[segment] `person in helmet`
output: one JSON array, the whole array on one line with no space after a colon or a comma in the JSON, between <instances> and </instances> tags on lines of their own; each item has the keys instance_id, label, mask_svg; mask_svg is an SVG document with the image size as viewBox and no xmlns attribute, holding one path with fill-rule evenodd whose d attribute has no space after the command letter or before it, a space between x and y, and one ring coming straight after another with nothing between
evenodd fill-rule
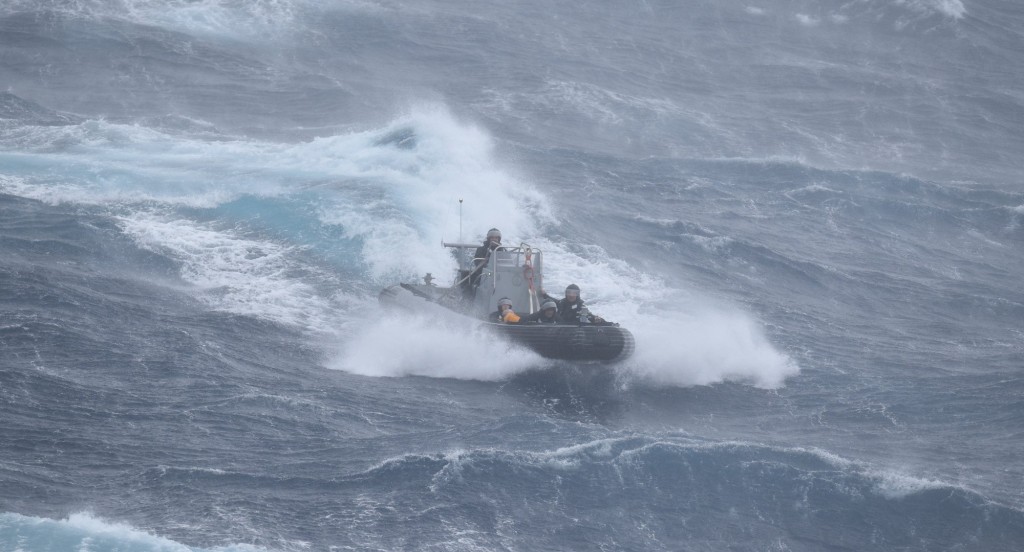
<instances>
[{"instance_id":1,"label":"person in helmet","mask_svg":"<svg viewBox=\"0 0 1024 552\"><path fill-rule=\"evenodd\" d=\"M497 310L488 315L488 321L501 323L516 324L520 322L521 318L514 312L511 299L504 297L498 301Z\"/></svg>"},{"instance_id":2,"label":"person in helmet","mask_svg":"<svg viewBox=\"0 0 1024 552\"><path fill-rule=\"evenodd\" d=\"M575 284L570 284L565 290L565 297L557 302L557 309L559 322L569 324L574 324L582 322L587 322L592 323L605 321L600 317L589 313L589 312L580 296L580 288ZM581 321L581 312L583 319Z\"/></svg>"},{"instance_id":3,"label":"person in helmet","mask_svg":"<svg viewBox=\"0 0 1024 552\"><path fill-rule=\"evenodd\" d=\"M487 233L483 245L477 248L474 257L476 259L486 259L494 249L501 245L502 235L500 231L496 228L491 228Z\"/></svg>"},{"instance_id":4,"label":"person in helmet","mask_svg":"<svg viewBox=\"0 0 1024 552\"><path fill-rule=\"evenodd\" d=\"M473 271L469 277L469 287L474 288L478 286L483 267L486 265L492 252L501 245L501 232L496 228L491 228L487 233L486 238L482 245L475 250L474 257L474 267Z\"/></svg>"},{"instance_id":5,"label":"person in helmet","mask_svg":"<svg viewBox=\"0 0 1024 552\"><path fill-rule=\"evenodd\" d=\"M538 323L555 324L559 322L557 314L557 303L551 299L547 299L541 304L540 309L536 312L527 316L524 320L525 322L534 323Z\"/></svg>"}]
</instances>

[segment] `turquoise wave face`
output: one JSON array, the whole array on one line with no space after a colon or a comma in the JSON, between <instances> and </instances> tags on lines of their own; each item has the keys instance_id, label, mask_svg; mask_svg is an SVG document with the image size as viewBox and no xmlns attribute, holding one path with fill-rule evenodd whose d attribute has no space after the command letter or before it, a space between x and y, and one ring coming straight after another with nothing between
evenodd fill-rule
<instances>
[{"instance_id":1,"label":"turquoise wave face","mask_svg":"<svg viewBox=\"0 0 1024 552\"><path fill-rule=\"evenodd\" d=\"M218 546L210 548L192 547L133 528L125 524L107 522L88 514L74 514L63 520L53 520L0 512L0 544L11 550L53 551L87 549L99 552L127 551L140 552L255 552L266 549L245 544Z\"/></svg>"}]
</instances>

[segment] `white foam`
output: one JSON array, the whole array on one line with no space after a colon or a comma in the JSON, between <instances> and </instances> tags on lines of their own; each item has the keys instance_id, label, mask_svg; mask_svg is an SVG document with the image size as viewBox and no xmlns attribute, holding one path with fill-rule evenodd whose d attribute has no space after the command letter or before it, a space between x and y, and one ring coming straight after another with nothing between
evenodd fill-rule
<instances>
[{"instance_id":1,"label":"white foam","mask_svg":"<svg viewBox=\"0 0 1024 552\"><path fill-rule=\"evenodd\" d=\"M794 193L807 192L811 193L816 192L825 192L834 194L838 194L843 193L839 191L820 184L815 183L810 185L795 189L788 193Z\"/></svg>"},{"instance_id":2,"label":"white foam","mask_svg":"<svg viewBox=\"0 0 1024 552\"><path fill-rule=\"evenodd\" d=\"M245 544L235 544L207 549L193 548L166 538L154 535L123 523L107 521L88 513L76 513L63 520L57 520L26 516L14 513L0 513L0 528L13 526L18 537L18 548L11 552L28 552L60 546L62 550L121 550L126 549L157 552L201 552L205 550L211 552L257 552L265 549Z\"/></svg>"},{"instance_id":3,"label":"white foam","mask_svg":"<svg viewBox=\"0 0 1024 552\"><path fill-rule=\"evenodd\" d=\"M534 453L540 457L547 457L561 459L568 457L586 456L592 458L608 459L613 458L616 444L629 440L619 437L600 439L580 444L562 447L550 452Z\"/></svg>"},{"instance_id":4,"label":"white foam","mask_svg":"<svg viewBox=\"0 0 1024 552\"><path fill-rule=\"evenodd\" d=\"M820 22L820 20L814 17L802 13L798 13L795 17L800 24L804 26L810 27L817 26Z\"/></svg>"},{"instance_id":5,"label":"white foam","mask_svg":"<svg viewBox=\"0 0 1024 552\"><path fill-rule=\"evenodd\" d=\"M899 0L899 3L903 3L913 8L923 11L928 11L937 12L947 17L955 19L961 19L966 13L966 8L961 0Z\"/></svg>"},{"instance_id":6,"label":"white foam","mask_svg":"<svg viewBox=\"0 0 1024 552\"><path fill-rule=\"evenodd\" d=\"M545 286L550 294L560 296L567 284L576 283L582 287L581 295L593 313L621 324L632 331L636 339L636 353L619 368L638 379L649 384L680 386L705 385L727 381L749 383L762 388L782 387L785 379L799 373L798 365L770 343L761 325L752 317L735 306L714 302L691 291L670 288L660 278L637 270L624 261L613 258L598 246L571 245L538 238L537 242L546 253Z\"/></svg>"},{"instance_id":7,"label":"white foam","mask_svg":"<svg viewBox=\"0 0 1024 552\"><path fill-rule=\"evenodd\" d=\"M412 375L445 378L493 381L536 367L546 365L545 361L532 352L515 346L497 338L483 330L471 320L454 317L431 317L419 315L392 316L388 315L369 322L355 329L353 334L348 336L338 356L327 366L361 375L380 377L399 377Z\"/></svg>"},{"instance_id":8,"label":"white foam","mask_svg":"<svg viewBox=\"0 0 1024 552\"><path fill-rule=\"evenodd\" d=\"M728 381L747 383L766 389L781 387L786 378L796 375L800 369L792 359L776 350L768 340L761 326L745 313L721 307L714 308L700 307L689 311L665 311L653 316L642 316L629 323L636 338L637 353L626 363L626 368L641 381L662 385L684 386L705 385Z\"/></svg>"},{"instance_id":9,"label":"white foam","mask_svg":"<svg viewBox=\"0 0 1024 552\"><path fill-rule=\"evenodd\" d=\"M124 232L133 238L140 247L166 256L179 262L181 278L197 287L196 297L215 309L262 318L308 329L329 328L333 317L332 310L339 306L330 298L318 293L309 282L310 272L317 272L312 267L302 267L303 279L297 276L301 264L295 257L298 249L269 241L244 238L229 230L218 230L206 225L153 213L138 212L128 216L118 217ZM326 281L330 276L318 273L312 280Z\"/></svg>"},{"instance_id":10,"label":"white foam","mask_svg":"<svg viewBox=\"0 0 1024 552\"><path fill-rule=\"evenodd\" d=\"M734 241L733 239L723 236L715 236L711 237L696 235L689 235L688 238L705 250L712 252L716 252L731 245Z\"/></svg>"},{"instance_id":11,"label":"white foam","mask_svg":"<svg viewBox=\"0 0 1024 552\"><path fill-rule=\"evenodd\" d=\"M749 314L720 307L681 311L640 312L643 304L627 298L597 301L594 311L620 323L633 332L637 342L637 352L616 369L639 383L663 386L683 386L706 385L728 381L749 384L768 389L782 386L786 378L797 375L801 371L793 359L780 352L769 342L762 329ZM358 328L344 338L344 345L328 367L361 375L381 377L420 376L497 381L526 370L550 366L546 360L527 350L488 335L470 321L454 324L416 315L399 317L387 316Z\"/></svg>"},{"instance_id":12,"label":"white foam","mask_svg":"<svg viewBox=\"0 0 1024 552\"><path fill-rule=\"evenodd\" d=\"M246 195L269 197L306 190L320 195L322 223L343 225L347 236L363 240L363 258L376 279L454 266L448 253L438 246L441 240L459 241L459 199L463 200L464 241L478 241L489 227L500 223L509 243L519 235L534 233L538 221L553 221L542 195L495 162L491 138L478 127L457 121L442 105L422 105L381 129L324 137L300 144L282 144L248 140L215 140L170 135L142 127L94 121L75 126L35 129L29 144L18 147L35 153L12 154L25 174L10 172L2 184L6 192L55 203L68 202L98 205L161 204L211 208Z\"/></svg>"},{"instance_id":13,"label":"white foam","mask_svg":"<svg viewBox=\"0 0 1024 552\"><path fill-rule=\"evenodd\" d=\"M68 202L95 205L133 205L153 203L213 208L243 196L273 197L306 191L318 195L319 217L324 224L342 226L347 237L362 240L362 257L374 279L381 280L455 267L448 252L439 247L441 240L459 241L460 198L465 241L479 242L488 228L499 223L509 244L520 236L535 234L538 224L554 221L543 195L495 161L492 139L480 128L456 120L442 105L422 105L382 128L314 139L297 145L245 140L214 140L174 136L141 127L92 121L76 126L40 129L32 135L30 146L19 146L35 153L1 154L25 174L10 169L2 187L10 193L54 203Z\"/></svg>"},{"instance_id":14,"label":"white foam","mask_svg":"<svg viewBox=\"0 0 1024 552\"><path fill-rule=\"evenodd\" d=\"M317 4L301 0L248 0L244 2L234 2L222 0L77 0L73 2L49 3L54 10L67 17L98 20L112 19L195 34L237 39L274 37L292 29L302 10ZM7 9L38 9L38 2L33 0L7 0L11 5ZM351 4L358 7L363 2L348 2L340 5Z\"/></svg>"},{"instance_id":15,"label":"white foam","mask_svg":"<svg viewBox=\"0 0 1024 552\"><path fill-rule=\"evenodd\" d=\"M448 251L440 247L441 240L459 241L459 199L463 200L463 242L481 242L488 227L499 226L507 244L536 232L539 224L554 220L541 193L495 161L492 140L481 128L459 122L442 106L428 105L419 107L381 130L353 136L324 138L313 142L309 149L319 150L318 162L335 165L340 160L351 164L347 177L359 179L359 194L365 201L337 202L321 213L322 222L344 226L347 236L363 240L363 260L368 264L375 279L384 281L398 274L422 274L430 270L438 276L441 269L455 267ZM409 132L416 145L401 147L396 141L381 143L382 139L399 136Z\"/></svg>"},{"instance_id":16,"label":"white foam","mask_svg":"<svg viewBox=\"0 0 1024 552\"><path fill-rule=\"evenodd\" d=\"M75 203L97 205L156 202L194 207L213 207L245 194L274 196L282 192L293 175L282 175L274 170L276 161L289 146L241 140L210 141L207 137L191 138L171 135L136 125L113 124L103 121L88 121L82 124L56 127L26 127L20 130L25 134L14 145L5 137L4 145L18 148L18 153L0 152L8 177L21 177L21 186L7 186L11 193L52 203Z\"/></svg>"},{"instance_id":17,"label":"white foam","mask_svg":"<svg viewBox=\"0 0 1024 552\"><path fill-rule=\"evenodd\" d=\"M459 198L464 200L465 241L479 241L487 228L499 222L510 244L519 235L534 233L538 221L552 220L542 195L495 163L492 140L480 128L457 121L443 106L425 104L383 128L320 138L301 144L282 144L248 140L213 140L170 135L142 127L94 121L68 127L27 129L23 153L4 153L8 173L0 182L4 192L54 203L66 202L105 206L122 215L123 227L144 246L182 262L182 276L201 288L220 292L216 306L240 313L298 322L320 301L304 282L288 271L296 247L249 239L227 230L184 220L151 215L153 208L169 213L178 206L212 208L247 195L267 198L298 193L314 195L322 224L342 226L346 236L360 240L363 248L357 260L367 264L370 277L384 284L432 271L442 278L456 265L440 241L459 241Z\"/></svg>"},{"instance_id":18,"label":"white foam","mask_svg":"<svg viewBox=\"0 0 1024 552\"><path fill-rule=\"evenodd\" d=\"M947 482L931 479L908 475L903 471L895 469L875 467L865 462L852 460L842 457L837 454L815 447L785 447L780 449L785 452L794 452L811 454L836 467L840 472L857 474L871 482L875 492L888 499L900 499L927 490L945 488L956 488L969 492L965 487Z\"/></svg>"},{"instance_id":19,"label":"white foam","mask_svg":"<svg viewBox=\"0 0 1024 552\"><path fill-rule=\"evenodd\" d=\"M375 277L383 281L392 274L432 272L443 278L444 267L454 267L450 256L439 246L440 238L426 240L417 227L441 234L457 220L450 213L456 202L437 199L473 194L473 203L490 205L486 210L468 209L466 227L481 230L497 224L509 243L524 239L545 252L545 286L556 297L569 282L583 285L585 298L598 314L632 328L645 352L633 366L633 373L646 381L674 385L704 384L727 380L748 381L763 387L778 387L784 378L797 372L795 364L772 347L760 329L745 314L704 309L700 317L670 312L649 312L668 297L687 303L695 301L686 291L667 288L660 279L633 269L627 262L610 256L601 247L548 238L546 230L552 219L543 196L494 167L489 139L480 130L456 123L447 113L427 111L391 125L392 133L408 126L416 129L416 148L385 150L363 146L335 145L327 150L364 150L367 166L416 167L367 184L378 201L320 215L326 220L342 224L350 234L363 240L363 257ZM332 367L371 376L425 375L479 379L498 379L538 364L540 359L521 351L508 352L508 344L492 342L469 329L430 325L420 319L406 320L385 318L360 329ZM698 338L675 338L680 329L692 336L701 332ZM663 344L667 342L675 344L667 351ZM493 359L483 367L481 359Z\"/></svg>"},{"instance_id":20,"label":"white foam","mask_svg":"<svg viewBox=\"0 0 1024 552\"><path fill-rule=\"evenodd\" d=\"M875 488L878 493L887 498L892 499L903 498L926 490L955 487L954 485L936 480L917 477L891 471L882 471L874 470L867 473L875 482Z\"/></svg>"},{"instance_id":21,"label":"white foam","mask_svg":"<svg viewBox=\"0 0 1024 552\"><path fill-rule=\"evenodd\" d=\"M213 308L260 317L326 334L360 316L357 311L373 297L326 296L318 289L338 289L337 276L314 269L302 261L304 244L277 243L213 223L201 223L174 214L179 204L210 207L246 195L266 197L309 195L315 201L320 224L339 227L361 247L353 263L365 266L372 288L410 280L430 271L444 283L456 266L448 250L440 246L442 240L459 241L459 199L463 199L463 242L479 242L489 227L501 228L507 245L526 241L545 251L545 287L557 297L568 283L580 284L593 311L635 331L639 350L630 370L643 380L670 385L690 385L729 381L747 381L763 387L776 387L797 368L772 347L752 318L735 307L700 305L694 291L669 288L659 277L640 272L598 246L557 237L556 203L496 159L493 142L485 130L456 118L442 105L420 105L384 127L292 144L173 136L140 127L94 121L41 140L40 144L67 142L58 153L46 150L26 155L30 164L54 166L67 177L40 184L31 168L0 183L14 193L111 206L120 218L123 229L141 245L181 263L181 274ZM419 331L401 321L382 319L361 331L334 366L369 375L414 374L489 379L502 377L538 363L533 354L505 351L506 346L440 326ZM479 368L479 358L502 358L495 367ZM720 247L728 238L703 240L704 247ZM394 335L402 335L400 346L394 346ZM664 309L668 297L677 308ZM453 355L477 361L451 360Z\"/></svg>"},{"instance_id":22,"label":"white foam","mask_svg":"<svg viewBox=\"0 0 1024 552\"><path fill-rule=\"evenodd\" d=\"M94 121L59 127L25 127L17 141L5 136L3 144L21 153L3 152L8 178L23 177L29 185L11 189L32 198L98 205L114 203L153 202L211 208L244 195L274 196L315 186L315 191L337 191L338 202L325 206L323 213L327 222L348 222L349 210L360 214L368 201L377 200L398 209L421 227L410 228L433 239L458 239L458 200L463 198L467 239L493 221L496 212L502 212L506 233L526 232L538 217L550 219L542 197L531 187L496 165L491 139L480 128L457 121L442 105L421 105L383 128L326 137L295 144L224 137L212 141L209 136L192 137L168 134L140 126ZM408 132L410 147L388 137ZM352 207L352 199L364 200Z\"/></svg>"}]
</instances>

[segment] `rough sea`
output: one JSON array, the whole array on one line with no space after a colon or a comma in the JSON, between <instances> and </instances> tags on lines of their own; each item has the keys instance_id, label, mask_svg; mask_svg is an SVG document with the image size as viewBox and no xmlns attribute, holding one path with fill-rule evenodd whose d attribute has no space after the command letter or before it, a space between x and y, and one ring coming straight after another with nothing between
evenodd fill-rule
<instances>
[{"instance_id":1,"label":"rough sea","mask_svg":"<svg viewBox=\"0 0 1024 552\"><path fill-rule=\"evenodd\" d=\"M1 0L0 5L0 552L593 551L1018 551L1024 548L1024 7L1020 0L663 0L559 2L548 0ZM478 243L491 226L502 230L506 245L527 243L544 251L548 292L578 283L592 311L633 331L637 353L617 365L553 362L489 336L425 317L384 312L376 300L383 287L432 275L449 282L456 265L441 241Z\"/></svg>"}]
</instances>

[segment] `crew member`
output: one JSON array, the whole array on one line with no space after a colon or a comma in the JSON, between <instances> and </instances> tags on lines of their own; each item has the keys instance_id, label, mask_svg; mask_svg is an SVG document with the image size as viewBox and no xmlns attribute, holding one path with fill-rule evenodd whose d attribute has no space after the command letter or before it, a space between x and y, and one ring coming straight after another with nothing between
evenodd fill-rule
<instances>
[{"instance_id":1,"label":"crew member","mask_svg":"<svg viewBox=\"0 0 1024 552\"><path fill-rule=\"evenodd\" d=\"M523 319L524 322L533 323L555 324L559 322L557 315L557 303L553 300L549 299L542 303L539 310Z\"/></svg>"},{"instance_id":2,"label":"crew member","mask_svg":"<svg viewBox=\"0 0 1024 552\"><path fill-rule=\"evenodd\" d=\"M469 289L474 289L478 286L483 267L486 265L492 252L501 245L501 232L497 228L493 228L488 231L483 245L477 248L474 254L474 268L468 279Z\"/></svg>"},{"instance_id":3,"label":"crew member","mask_svg":"<svg viewBox=\"0 0 1024 552\"><path fill-rule=\"evenodd\" d=\"M558 318L561 323L574 324L582 322L604 322L603 318L589 313L589 312L580 296L580 288L575 284L570 284L565 290L565 297L559 301L557 305ZM585 313L581 321L581 312Z\"/></svg>"},{"instance_id":4,"label":"crew member","mask_svg":"<svg viewBox=\"0 0 1024 552\"><path fill-rule=\"evenodd\" d=\"M488 321L511 324L518 324L522 319L514 312L511 299L504 297L498 301L497 310L488 315Z\"/></svg>"}]
</instances>

